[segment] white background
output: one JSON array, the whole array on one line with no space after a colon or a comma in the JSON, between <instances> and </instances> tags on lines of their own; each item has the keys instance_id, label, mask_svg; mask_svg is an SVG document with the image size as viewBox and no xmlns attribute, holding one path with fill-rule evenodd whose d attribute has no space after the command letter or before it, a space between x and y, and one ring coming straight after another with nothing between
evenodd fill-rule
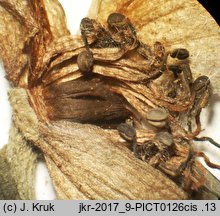
<instances>
[{"instance_id":1,"label":"white background","mask_svg":"<svg viewBox=\"0 0 220 216\"><path fill-rule=\"evenodd\" d=\"M1 64L0 67L0 147L1 147L8 142L8 132L10 127L11 117L11 109L7 97L7 92L9 88L8 83L4 77L6 75ZM66 13L67 20L67 24L72 34L76 34L79 28L79 24L82 18L86 16L88 10L91 4L91 0L60 0ZM202 112L202 120L205 130L204 129L203 134L211 137L220 143L220 102L214 102ZM45 199L43 200L51 199L55 199L55 195L45 164L42 161L38 163L37 171L36 194L37 199ZM216 163L220 164L220 150L208 143L196 143L200 150L205 151L212 161ZM220 179L220 171L211 169L213 174ZM210 116L211 111L212 109L212 116Z\"/></svg>"}]
</instances>

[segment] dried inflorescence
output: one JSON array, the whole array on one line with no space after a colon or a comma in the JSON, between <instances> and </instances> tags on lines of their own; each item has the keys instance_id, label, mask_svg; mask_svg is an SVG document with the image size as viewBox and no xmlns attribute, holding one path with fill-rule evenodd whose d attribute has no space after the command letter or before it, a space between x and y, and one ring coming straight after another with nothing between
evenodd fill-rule
<instances>
[{"instance_id":1,"label":"dried inflorescence","mask_svg":"<svg viewBox=\"0 0 220 216\"><path fill-rule=\"evenodd\" d=\"M131 148L136 157L145 161L163 172L189 193L199 189L204 186L206 180L203 177L195 178L191 167L195 166L195 160L197 156L204 157L209 166L220 169L220 165L213 165L204 153L194 151L192 147L193 140L204 139L196 137L201 131L200 114L202 109L207 105L211 91L209 78L206 76L200 76L194 80L190 67L188 59L190 55L188 50L182 48L166 51L163 45L159 42L155 42L153 49L139 40L137 37L135 28L128 18L119 13L114 13L109 15L107 20L109 28L105 29L96 21L88 18L82 19L81 29L82 37L87 51L83 51L79 56L86 52L92 52L92 48L99 44L98 49L109 47L120 47L119 52L124 52L125 59L130 59L135 58L139 60L134 64L126 65L130 71L137 69L141 73L146 76L141 80L124 80L116 75L113 77L116 81L108 80L110 91L120 95L126 99L128 103L124 103L124 109L130 111L128 118L132 118L132 123L121 123L117 128L119 133L127 142L131 143ZM142 130L142 140L145 136L144 142L139 140L136 130ZM87 37L93 38L93 42L89 45ZM100 31L109 37L99 37ZM114 64L121 60L123 56L119 59L113 59ZM85 72L80 68L81 63L77 61L80 71ZM86 65L90 57L84 60ZM85 20L87 24L90 23L89 27L84 24ZM140 68L143 64L147 69ZM97 76L95 71L93 71L93 76ZM122 70L125 65L121 65ZM105 79L105 77L100 77L100 79ZM125 93L130 91L130 95ZM211 139L208 140L215 144ZM105 61L109 61L106 57ZM135 96L136 104L134 101Z\"/></svg>"},{"instance_id":2,"label":"dried inflorescence","mask_svg":"<svg viewBox=\"0 0 220 216\"><path fill-rule=\"evenodd\" d=\"M7 55L8 41L0 47L4 51L5 55L3 59L9 79L14 87L22 87L26 91L15 90L11 92L10 100L15 114L13 118L14 124L22 136L24 141L38 148L42 151L48 166L58 197L64 199L182 199L191 198L205 191L217 197L220 195L210 185L210 181L218 186L218 181L213 178L202 165L194 159L198 156L203 156L209 165L214 166L203 153L195 152L192 148L193 140L208 140L217 145L214 141L206 137L197 137L201 131L200 112L207 104L210 94L210 82L208 76L200 76L195 79L190 68L189 51L182 47L169 50L162 42L156 41L148 44L140 39L133 20L118 12L110 13L103 26L97 19L84 18L80 24L81 36L71 36L67 30L60 6L56 1L52 2L57 6L56 14L61 14L60 21L56 25L49 6L48 1L24 1L23 9L18 10L19 2L0 1L0 4L18 25L19 36L25 28L27 33L16 49L20 61L16 64L10 64L16 56ZM31 15L26 23L23 18L28 11ZM18 69L13 72L19 63Z\"/></svg>"}]
</instances>

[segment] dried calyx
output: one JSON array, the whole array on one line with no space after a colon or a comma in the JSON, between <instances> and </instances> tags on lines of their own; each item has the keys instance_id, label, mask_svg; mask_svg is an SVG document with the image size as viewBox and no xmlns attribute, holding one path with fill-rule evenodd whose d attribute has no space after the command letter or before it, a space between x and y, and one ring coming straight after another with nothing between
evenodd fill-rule
<instances>
[{"instance_id":1,"label":"dried calyx","mask_svg":"<svg viewBox=\"0 0 220 216\"><path fill-rule=\"evenodd\" d=\"M47 117L52 120L58 120L65 119L71 121L96 124L104 128L117 129L121 137L130 143L131 149L136 157L146 161L151 165L159 169L171 178L185 190L191 193L204 185L197 186L198 181L203 183L204 179L199 175L196 181L193 177L192 167L195 163L195 159L198 155L192 148L193 141L201 131L200 112L208 102L210 91L210 82L207 76L201 76L193 80L189 62L185 59L189 58L189 51L183 48L166 51L163 45L159 42L154 43L153 48L138 39L134 25L123 14L113 13L107 19L108 27L106 28L94 19L84 18L81 23L81 34L83 43L80 49L76 47L72 52L77 59L76 69L82 72L78 77L67 82L58 79L43 88L45 109L50 110ZM134 122L130 125L124 123L126 118L132 118ZM175 63L169 59L177 59ZM53 77L53 72L48 76Z\"/></svg>"},{"instance_id":2,"label":"dried calyx","mask_svg":"<svg viewBox=\"0 0 220 216\"><path fill-rule=\"evenodd\" d=\"M204 157L209 166L214 167L204 154L195 152L192 148L193 140L207 140L216 144L211 138L197 137L201 130L200 118L200 112L206 105L210 96L210 83L208 77L201 76L196 79L192 78L189 62L189 52L183 48L167 50L161 42L157 41L150 45L141 41L131 19L119 12L111 14L105 21L105 26L94 19L84 18L81 23L81 36L71 36L66 28L62 9L58 11L57 1L40 1L35 0L23 5L13 1L8 4L0 3L3 8L7 6L5 13L9 15L8 20L15 19L14 24L17 37L7 38L3 58L8 78L13 86L25 88L25 90L14 90L10 98L14 111L13 120L19 135L24 143L30 143L37 147L43 152L58 195L64 199L186 199L197 192L210 191L218 196L210 186L206 169L194 159L198 156ZM51 4L45 6L46 2L55 4L57 9L50 13ZM9 48L11 44L15 44L13 52ZM137 5L144 1L134 1ZM54 11L60 12L55 17ZM136 158L148 162L144 163Z\"/></svg>"},{"instance_id":3,"label":"dried calyx","mask_svg":"<svg viewBox=\"0 0 220 216\"><path fill-rule=\"evenodd\" d=\"M106 43L102 41L106 37L100 38L96 37L91 44L85 44L86 48L92 52L96 44L105 44L106 46L98 47L101 50L107 47L119 48L118 52L125 52L120 58L116 58L111 61L106 58L101 60L106 62L106 68L116 65L120 66L124 70L124 74L131 71L138 71L138 74L133 73L130 80L124 79L119 72L113 75L111 72L101 74L100 79L105 79L106 76L112 79L107 81L110 91L128 101L122 105L128 112L128 117L133 119L133 124L129 125L125 123L121 123L117 128L119 133L127 142L131 143L131 148L135 156L146 161L153 166L156 167L169 176L186 191L190 191L199 190L203 185L204 180L202 176L197 176L196 181L193 176L194 174L192 170L197 156L205 156L195 152L192 148L192 143L197 137L201 130L200 115L201 110L207 105L210 94L210 80L205 76L201 76L194 80L190 69L189 62L185 60L189 57L189 51L183 48L167 51L159 41L155 43L153 49L139 40L136 35L136 31L130 20L123 15L118 13L114 13L108 16L108 28L101 31L112 38ZM92 32L87 31L87 34L82 34L83 38L100 34L99 29L96 31L94 27ZM178 59L176 64L169 64L168 58ZM94 53L95 58L93 73L95 77L97 73L96 70L96 54ZM139 141L139 131L136 136L136 131L142 130L141 138L145 137L144 141ZM153 126L153 138L148 135ZM91 23L100 26L93 19ZM135 75L143 77L135 79ZM127 39L122 41L123 36ZM201 181L201 185L197 184ZM211 166L213 164L207 163Z\"/></svg>"}]
</instances>

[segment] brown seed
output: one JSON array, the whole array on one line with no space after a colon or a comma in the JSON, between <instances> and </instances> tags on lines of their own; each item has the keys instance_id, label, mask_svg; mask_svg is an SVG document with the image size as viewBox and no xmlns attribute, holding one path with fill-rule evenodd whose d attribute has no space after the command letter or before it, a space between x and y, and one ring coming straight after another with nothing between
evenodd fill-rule
<instances>
[{"instance_id":1,"label":"brown seed","mask_svg":"<svg viewBox=\"0 0 220 216\"><path fill-rule=\"evenodd\" d=\"M81 52L78 56L77 59L77 63L80 71L83 72L89 72L91 71L93 66L94 60L92 52L86 50L86 51Z\"/></svg>"},{"instance_id":2,"label":"brown seed","mask_svg":"<svg viewBox=\"0 0 220 216\"><path fill-rule=\"evenodd\" d=\"M136 132L134 128L135 127L133 127L130 125L125 123L121 123L117 128L117 129L119 133L125 140L130 141L134 141L136 138Z\"/></svg>"},{"instance_id":3,"label":"brown seed","mask_svg":"<svg viewBox=\"0 0 220 216\"><path fill-rule=\"evenodd\" d=\"M174 58L178 58L179 60L183 60L189 57L189 51L185 49L181 48L177 49L174 49L170 54L171 57Z\"/></svg>"},{"instance_id":4,"label":"brown seed","mask_svg":"<svg viewBox=\"0 0 220 216\"><path fill-rule=\"evenodd\" d=\"M157 108L153 109L147 112L146 116L147 120L154 121L163 121L167 119L168 115L168 114L165 109L161 108Z\"/></svg>"},{"instance_id":5,"label":"brown seed","mask_svg":"<svg viewBox=\"0 0 220 216\"><path fill-rule=\"evenodd\" d=\"M107 21L109 25L109 26L114 27L123 27L126 23L126 17L123 15L119 13L113 13L109 15Z\"/></svg>"},{"instance_id":6,"label":"brown seed","mask_svg":"<svg viewBox=\"0 0 220 216\"><path fill-rule=\"evenodd\" d=\"M173 142L173 138L172 135L168 132L160 132L156 134L156 138L162 143L167 146L171 146Z\"/></svg>"},{"instance_id":7,"label":"brown seed","mask_svg":"<svg viewBox=\"0 0 220 216\"><path fill-rule=\"evenodd\" d=\"M201 89L205 88L210 85L210 81L208 77L206 76L201 76L199 77L194 81L193 86L194 90L197 91L201 90Z\"/></svg>"},{"instance_id":8,"label":"brown seed","mask_svg":"<svg viewBox=\"0 0 220 216\"><path fill-rule=\"evenodd\" d=\"M150 110L146 115L146 117L148 121L148 123L156 127L160 127L161 128L166 126L167 122L166 120L168 116L168 114L165 109L161 108L157 108Z\"/></svg>"},{"instance_id":9,"label":"brown seed","mask_svg":"<svg viewBox=\"0 0 220 216\"><path fill-rule=\"evenodd\" d=\"M82 31L86 31L89 32L94 30L93 22L94 21L89 18L86 17L82 19L80 24L80 28Z\"/></svg>"}]
</instances>

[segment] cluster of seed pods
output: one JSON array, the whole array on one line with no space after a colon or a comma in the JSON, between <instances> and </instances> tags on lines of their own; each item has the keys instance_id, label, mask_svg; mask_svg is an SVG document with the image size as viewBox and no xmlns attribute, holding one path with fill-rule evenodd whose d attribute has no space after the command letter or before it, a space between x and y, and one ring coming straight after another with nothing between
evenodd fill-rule
<instances>
[{"instance_id":1,"label":"cluster of seed pods","mask_svg":"<svg viewBox=\"0 0 220 216\"><path fill-rule=\"evenodd\" d=\"M142 59L134 65L130 65L130 72L135 68L141 72L140 65L144 65L142 71L146 78L125 80L119 76L114 77L120 84L112 87L114 92L124 97L130 104L126 105L126 109L132 112L126 121L118 125L117 130L121 137L130 144L135 157L144 161L157 168L174 180L185 190L192 190L197 189L202 186L203 178L201 175L195 180L194 174L192 170L196 157L204 157L207 164L211 167L220 169L220 166L211 163L204 153L196 152L192 147L193 141L200 141L207 140L219 147L219 145L209 137L197 137L201 131L200 115L201 111L207 104L211 94L210 81L207 76L201 76L194 79L190 67L189 59L190 55L188 50L184 48L176 48L170 51L166 51L163 45L159 42L155 42L153 49L138 39L137 33L135 28L129 19L120 13L113 13L107 18L108 27L104 28L98 21L88 18L84 18L81 23L81 33L86 49L77 56L77 63L80 71L86 76L96 74L93 68L96 64L96 60L94 57L93 49L118 48L120 55L116 55L112 60L107 58L102 61L115 64L119 61L123 62L124 56L134 53ZM133 104L129 94L125 93L126 88L122 89L121 86L127 86L131 87L136 91L133 98L138 101L137 105ZM145 108L141 110L139 105L139 101L143 101Z\"/></svg>"}]
</instances>

